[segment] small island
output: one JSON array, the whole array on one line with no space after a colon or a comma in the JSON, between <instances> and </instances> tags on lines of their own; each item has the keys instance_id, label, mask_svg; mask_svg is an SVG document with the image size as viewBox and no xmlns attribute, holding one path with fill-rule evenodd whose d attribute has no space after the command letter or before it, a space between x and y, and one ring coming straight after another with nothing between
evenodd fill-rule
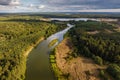
<instances>
[{"instance_id":1,"label":"small island","mask_svg":"<svg viewBox=\"0 0 120 80\"><path fill-rule=\"evenodd\" d=\"M55 39L51 41L48 46L51 47L55 45L58 41L58 39Z\"/></svg>"}]
</instances>

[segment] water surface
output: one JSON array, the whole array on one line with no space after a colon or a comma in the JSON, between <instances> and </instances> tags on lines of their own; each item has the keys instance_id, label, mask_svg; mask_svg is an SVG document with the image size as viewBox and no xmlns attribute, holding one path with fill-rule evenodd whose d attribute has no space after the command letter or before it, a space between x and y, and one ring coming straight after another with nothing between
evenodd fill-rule
<instances>
[{"instance_id":1,"label":"water surface","mask_svg":"<svg viewBox=\"0 0 120 80\"><path fill-rule=\"evenodd\" d=\"M86 21L90 20L95 21L100 21L100 19L94 18L50 18L50 20L54 20L63 21L72 21L70 20L79 21Z\"/></svg>"},{"instance_id":2,"label":"water surface","mask_svg":"<svg viewBox=\"0 0 120 80\"><path fill-rule=\"evenodd\" d=\"M63 37L66 32L71 28L75 25L73 25L67 24L68 28L65 29L59 32L56 32L58 33L52 35L45 40L41 42L38 46L31 51L28 57L27 64L26 76L26 80L56 80L54 75L51 69L49 59L49 54L51 50L52 49L60 42L63 40ZM81 20L84 21L91 20L95 21L99 21L99 20L91 18L51 18L51 20L67 21L73 20L77 21ZM57 39L60 41L58 42L53 46L52 47L48 47L49 43L53 40L56 39Z\"/></svg>"},{"instance_id":3,"label":"water surface","mask_svg":"<svg viewBox=\"0 0 120 80\"><path fill-rule=\"evenodd\" d=\"M59 32L56 32L58 33L52 35L45 40L41 42L38 46L31 51L28 57L27 64L26 76L26 80L56 80L54 75L51 69L49 59L49 54L52 48L53 49L55 46L56 45L63 40L63 36L69 29L73 27L73 25L67 24L68 26L69 27ZM51 47L48 47L49 43L53 40L55 39L57 39L60 41L58 42L53 46Z\"/></svg>"}]
</instances>

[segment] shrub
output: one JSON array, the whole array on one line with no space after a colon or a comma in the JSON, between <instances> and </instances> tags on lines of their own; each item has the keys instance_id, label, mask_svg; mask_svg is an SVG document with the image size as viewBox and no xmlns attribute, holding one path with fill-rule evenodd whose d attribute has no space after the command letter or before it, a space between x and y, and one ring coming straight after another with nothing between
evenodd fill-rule
<instances>
[{"instance_id":1,"label":"shrub","mask_svg":"<svg viewBox=\"0 0 120 80\"><path fill-rule=\"evenodd\" d=\"M114 64L110 65L107 69L107 71L113 78L114 76L115 80L120 80L120 67L118 65Z\"/></svg>"},{"instance_id":2,"label":"shrub","mask_svg":"<svg viewBox=\"0 0 120 80\"><path fill-rule=\"evenodd\" d=\"M93 58L95 62L96 63L100 65L103 65L103 61L101 57L97 56L94 56Z\"/></svg>"}]
</instances>

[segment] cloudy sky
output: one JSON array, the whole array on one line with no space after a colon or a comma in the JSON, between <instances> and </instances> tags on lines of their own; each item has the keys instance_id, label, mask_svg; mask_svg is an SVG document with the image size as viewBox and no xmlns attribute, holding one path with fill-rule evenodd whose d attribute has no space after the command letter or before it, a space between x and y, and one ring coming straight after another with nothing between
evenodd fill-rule
<instances>
[{"instance_id":1,"label":"cloudy sky","mask_svg":"<svg viewBox=\"0 0 120 80\"><path fill-rule=\"evenodd\" d=\"M0 12L120 12L120 0L0 0Z\"/></svg>"}]
</instances>

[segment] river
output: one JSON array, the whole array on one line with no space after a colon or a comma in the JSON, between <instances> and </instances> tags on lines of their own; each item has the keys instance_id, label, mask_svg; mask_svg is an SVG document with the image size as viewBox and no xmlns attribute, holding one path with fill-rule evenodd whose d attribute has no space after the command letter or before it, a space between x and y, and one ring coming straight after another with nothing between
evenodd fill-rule
<instances>
[{"instance_id":1,"label":"river","mask_svg":"<svg viewBox=\"0 0 120 80\"><path fill-rule=\"evenodd\" d=\"M50 66L49 58L49 54L51 50L52 49L59 43L63 40L63 37L66 32L75 25L67 24L68 27L65 29L52 35L45 40L44 40L36 47L32 50L28 56L27 61L27 65L26 76L25 74L26 79L24 80L56 80L52 70ZM95 19L83 18L76 19L75 17L75 19L71 18L72 19L68 18L70 19L64 18L51 18L51 20L67 21L71 20L80 21L78 20L86 21L88 20L99 21ZM58 39L58 42L54 45L52 47L48 47L49 43L53 40L55 39Z\"/></svg>"},{"instance_id":2,"label":"river","mask_svg":"<svg viewBox=\"0 0 120 80\"><path fill-rule=\"evenodd\" d=\"M73 27L73 25L67 24L68 28L65 29L59 32L56 32L58 33L52 35L45 40L44 40L36 47L31 51L27 59L27 66L26 75L26 79L24 80L56 80L50 66L49 58L49 54L51 50L52 49L60 42L63 40L63 37L66 32L71 28ZM52 47L48 47L49 43L53 40L56 39L57 39L60 41L58 42L54 45Z\"/></svg>"},{"instance_id":3,"label":"river","mask_svg":"<svg viewBox=\"0 0 120 80\"><path fill-rule=\"evenodd\" d=\"M102 21L100 19L94 18L50 18L50 20L54 20L63 21L72 21L70 20L74 21L72 20L77 21L89 21L87 20L96 21Z\"/></svg>"}]
</instances>

